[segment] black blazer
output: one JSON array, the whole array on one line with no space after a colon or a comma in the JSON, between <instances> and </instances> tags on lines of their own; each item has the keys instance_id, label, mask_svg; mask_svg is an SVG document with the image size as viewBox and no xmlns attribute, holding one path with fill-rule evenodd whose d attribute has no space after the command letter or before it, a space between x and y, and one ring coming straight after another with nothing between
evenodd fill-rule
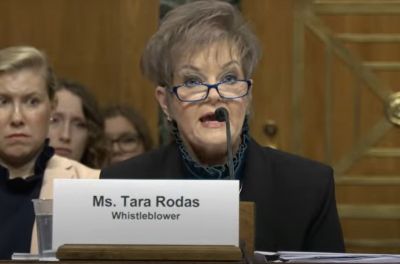
<instances>
[{"instance_id":1,"label":"black blazer","mask_svg":"<svg viewBox=\"0 0 400 264\"><path fill-rule=\"evenodd\" d=\"M258 145L255 141L250 140L244 166L244 176L241 180L242 190L240 195L241 201L254 201L256 205L256 231L255 246L257 250L274 251L284 250L289 251L309 251L344 252L343 238L336 207L334 188L333 173L331 168L323 164L280 151ZM169 145L103 169L99 178L104 179L185 179L184 166L177 145L173 143Z\"/></svg>"}]
</instances>

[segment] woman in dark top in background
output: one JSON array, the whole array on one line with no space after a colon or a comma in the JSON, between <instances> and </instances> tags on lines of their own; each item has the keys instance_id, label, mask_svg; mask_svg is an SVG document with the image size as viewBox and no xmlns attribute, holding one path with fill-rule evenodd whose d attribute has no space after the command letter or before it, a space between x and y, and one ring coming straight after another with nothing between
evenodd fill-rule
<instances>
[{"instance_id":1,"label":"woman in dark top in background","mask_svg":"<svg viewBox=\"0 0 400 264\"><path fill-rule=\"evenodd\" d=\"M98 178L100 171L91 169L75 161L54 155L54 150L48 146L47 134L49 126L51 111L55 104L54 100L55 79L43 53L32 47L10 47L0 51L0 259L10 259L14 252L37 253L37 239L34 227L34 215L32 199L36 198L51 199L53 178Z\"/></svg>"},{"instance_id":2,"label":"woman in dark top in background","mask_svg":"<svg viewBox=\"0 0 400 264\"><path fill-rule=\"evenodd\" d=\"M227 163L227 144L225 123L218 121L214 113L217 108L223 107L228 110L231 127L234 170L234 178L240 180L241 191L240 198L244 201L254 201L256 205L256 228L255 249L273 251L284 250L309 251L344 251L343 238L336 208L332 168L325 165L280 151L260 146L249 135L248 121L251 104L252 89L265 89L256 85L251 78L252 73L260 56L257 40L244 21L240 13L231 5L222 1L196 1L176 8L166 15L158 30L150 40L143 54L141 64L144 74L157 85L155 95L166 117L170 122L175 141L169 145L102 170L101 178L215 179L230 179Z\"/></svg>"}]
</instances>

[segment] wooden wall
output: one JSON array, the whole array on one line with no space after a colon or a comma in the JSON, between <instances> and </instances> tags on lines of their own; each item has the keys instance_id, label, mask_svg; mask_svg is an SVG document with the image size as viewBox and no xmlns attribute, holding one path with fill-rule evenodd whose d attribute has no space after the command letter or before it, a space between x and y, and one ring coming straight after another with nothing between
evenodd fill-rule
<instances>
[{"instance_id":1,"label":"wooden wall","mask_svg":"<svg viewBox=\"0 0 400 264\"><path fill-rule=\"evenodd\" d=\"M46 52L58 75L74 79L88 86L98 98L102 105L121 102L129 104L137 108L148 119L152 134L156 140L157 131L157 107L154 98L154 90L151 84L142 77L138 65L141 52L147 40L156 29L158 24L159 5L158 0L148 0L144 1L132 0L1 0L0 4L0 48L15 45L32 45Z\"/></svg>"},{"instance_id":2,"label":"wooden wall","mask_svg":"<svg viewBox=\"0 0 400 264\"><path fill-rule=\"evenodd\" d=\"M279 148L288 150L290 147L291 109L291 105L292 67L292 39L293 17L293 1L249 0L241 0L241 10L259 38L262 47L263 57L254 74L253 105L252 119L250 125L252 135L262 144L266 145L273 144L278 146ZM275 122L278 129L277 135L272 139L266 135L264 130L269 120Z\"/></svg>"},{"instance_id":3,"label":"wooden wall","mask_svg":"<svg viewBox=\"0 0 400 264\"><path fill-rule=\"evenodd\" d=\"M335 169L336 195L346 243L348 251L365 252L399 252L400 248L400 147L399 126L392 122L400 119L393 111L388 115L388 105L399 105L400 95L398 86L400 66L400 1L358 0L351 1L319 0L241 0L241 6L244 14L251 24L261 41L264 57L254 75L252 134L262 144L277 143L278 148L329 164ZM279 133L271 141L263 131L267 120L274 120Z\"/></svg>"}]
</instances>

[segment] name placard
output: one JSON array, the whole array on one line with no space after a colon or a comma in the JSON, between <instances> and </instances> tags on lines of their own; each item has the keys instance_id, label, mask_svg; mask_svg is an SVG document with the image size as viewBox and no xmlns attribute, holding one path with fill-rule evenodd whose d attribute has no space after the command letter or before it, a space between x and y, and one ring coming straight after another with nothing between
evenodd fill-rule
<instances>
[{"instance_id":1,"label":"name placard","mask_svg":"<svg viewBox=\"0 0 400 264\"><path fill-rule=\"evenodd\" d=\"M239 234L239 184L237 180L86 180L56 179L54 183L53 228L53 248L55 249L64 244L109 244L166 245L233 245L238 246Z\"/></svg>"}]
</instances>

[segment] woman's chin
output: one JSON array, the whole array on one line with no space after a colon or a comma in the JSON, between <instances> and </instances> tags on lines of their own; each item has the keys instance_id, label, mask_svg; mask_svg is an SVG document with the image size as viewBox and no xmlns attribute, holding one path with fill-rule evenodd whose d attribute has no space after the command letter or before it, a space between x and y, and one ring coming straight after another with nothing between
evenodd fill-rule
<instances>
[{"instance_id":1,"label":"woman's chin","mask_svg":"<svg viewBox=\"0 0 400 264\"><path fill-rule=\"evenodd\" d=\"M118 163L131 158L134 156L130 155L127 155L129 156L123 156L113 157L110 162L111 164Z\"/></svg>"},{"instance_id":2,"label":"woman's chin","mask_svg":"<svg viewBox=\"0 0 400 264\"><path fill-rule=\"evenodd\" d=\"M198 135L197 139L198 143L206 147L218 146L221 145L226 146L226 134L225 130L222 134L222 131L215 131L212 133L205 133L201 135Z\"/></svg>"},{"instance_id":3,"label":"woman's chin","mask_svg":"<svg viewBox=\"0 0 400 264\"><path fill-rule=\"evenodd\" d=\"M209 138L211 139L204 138L204 139L198 142L197 143L196 150L201 152L204 153L215 154L222 153L226 153L226 142L225 138L221 139L215 138Z\"/></svg>"}]
</instances>

